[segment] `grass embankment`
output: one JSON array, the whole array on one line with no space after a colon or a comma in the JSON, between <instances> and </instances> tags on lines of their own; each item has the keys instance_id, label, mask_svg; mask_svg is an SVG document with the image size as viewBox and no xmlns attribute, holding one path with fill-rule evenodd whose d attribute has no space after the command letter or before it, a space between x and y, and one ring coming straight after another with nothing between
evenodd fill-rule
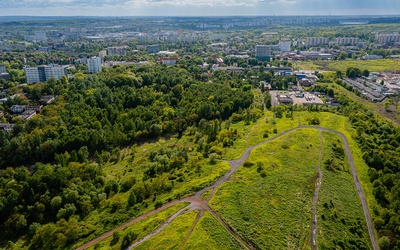
<instances>
[{"instance_id":1,"label":"grass embankment","mask_svg":"<svg viewBox=\"0 0 400 250\"><path fill-rule=\"evenodd\" d=\"M304 248L309 244L312 198L320 148L318 130L299 130L255 149L248 160L229 181L221 186L211 200L210 204L245 240L262 249Z\"/></svg>"},{"instance_id":2,"label":"grass embankment","mask_svg":"<svg viewBox=\"0 0 400 250\"><path fill-rule=\"evenodd\" d=\"M181 209L188 205L188 203L179 203L160 212L138 222L122 230L120 234L121 236L118 241L113 240L113 235L109 237L87 249L89 250L94 249L98 250L101 249L111 249L120 250L123 240L124 236L130 233L135 236L132 238L132 241L138 240L149 234L159 227L170 217Z\"/></svg>"},{"instance_id":3,"label":"grass embankment","mask_svg":"<svg viewBox=\"0 0 400 250\"><path fill-rule=\"evenodd\" d=\"M206 249L232 250L243 249L240 243L232 236L229 233L220 223L217 219L214 218L212 214L206 211L199 221L192 233L191 237L189 239L183 248L188 250L195 249L201 250Z\"/></svg>"},{"instance_id":4,"label":"grass embankment","mask_svg":"<svg viewBox=\"0 0 400 250\"><path fill-rule=\"evenodd\" d=\"M319 249L371 249L371 243L369 237L361 204L356 190L348 161L343 148L343 143L339 137L329 132L323 132L324 146L324 153L321 168L323 175L321 188L317 205L318 226L317 231L317 243Z\"/></svg>"},{"instance_id":5,"label":"grass embankment","mask_svg":"<svg viewBox=\"0 0 400 250\"><path fill-rule=\"evenodd\" d=\"M159 250L172 249L179 249L180 244L181 244L194 221L198 212L199 211L192 211L179 216L174 220L173 220L171 224L166 227L166 229L161 232L157 235L147 241L144 242L138 246L134 248L138 250L143 249L143 250L150 249L154 250L161 249Z\"/></svg>"}]
</instances>

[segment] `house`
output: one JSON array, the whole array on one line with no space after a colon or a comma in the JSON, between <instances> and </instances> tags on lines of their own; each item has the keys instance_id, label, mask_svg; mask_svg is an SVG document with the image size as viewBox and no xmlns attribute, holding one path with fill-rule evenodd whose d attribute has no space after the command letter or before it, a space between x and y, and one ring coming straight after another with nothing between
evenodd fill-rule
<instances>
[{"instance_id":1,"label":"house","mask_svg":"<svg viewBox=\"0 0 400 250\"><path fill-rule=\"evenodd\" d=\"M41 105L36 105L34 106L27 106L25 107L25 111L32 110L38 113L40 112L43 106Z\"/></svg>"},{"instance_id":2,"label":"house","mask_svg":"<svg viewBox=\"0 0 400 250\"><path fill-rule=\"evenodd\" d=\"M54 101L55 97L51 95L47 95L49 96L43 96L39 101L39 103L43 104L41 105L45 105L49 104Z\"/></svg>"},{"instance_id":3,"label":"house","mask_svg":"<svg viewBox=\"0 0 400 250\"><path fill-rule=\"evenodd\" d=\"M11 109L12 113L20 113L24 111L26 106L27 105L15 105L11 106Z\"/></svg>"},{"instance_id":4,"label":"house","mask_svg":"<svg viewBox=\"0 0 400 250\"><path fill-rule=\"evenodd\" d=\"M32 110L27 110L25 111L21 114L18 116L25 120L29 120L30 119L36 115L36 111Z\"/></svg>"},{"instance_id":5,"label":"house","mask_svg":"<svg viewBox=\"0 0 400 250\"><path fill-rule=\"evenodd\" d=\"M292 98L288 95L277 95L278 102L282 104L292 104L293 102Z\"/></svg>"},{"instance_id":6,"label":"house","mask_svg":"<svg viewBox=\"0 0 400 250\"><path fill-rule=\"evenodd\" d=\"M176 62L180 59L176 58L158 58L158 60L156 61L161 62L167 65L172 66L176 64Z\"/></svg>"},{"instance_id":7,"label":"house","mask_svg":"<svg viewBox=\"0 0 400 250\"><path fill-rule=\"evenodd\" d=\"M300 79L299 82L300 85L305 87L309 87L313 85L313 81L312 81L309 79Z\"/></svg>"},{"instance_id":8,"label":"house","mask_svg":"<svg viewBox=\"0 0 400 250\"><path fill-rule=\"evenodd\" d=\"M14 125L15 124L1 123L0 124L0 130L2 130L6 132L12 132Z\"/></svg>"}]
</instances>

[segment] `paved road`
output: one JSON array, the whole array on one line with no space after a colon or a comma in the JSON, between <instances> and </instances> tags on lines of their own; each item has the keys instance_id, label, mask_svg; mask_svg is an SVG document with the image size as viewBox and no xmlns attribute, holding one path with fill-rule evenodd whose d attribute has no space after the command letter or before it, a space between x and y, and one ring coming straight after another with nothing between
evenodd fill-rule
<instances>
[{"instance_id":1,"label":"paved road","mask_svg":"<svg viewBox=\"0 0 400 250\"><path fill-rule=\"evenodd\" d=\"M240 242L245 249L253 249L253 247L240 238L222 219L217 213L208 206L208 202L218 187L225 182L230 179L231 175L239 168L250 155L251 151L255 148L274 140L298 129L318 129L321 131L328 131L337 134L342 138L347 156L352 170L353 177L363 209L370 237L374 250L379 250L379 248L375 236L367 204L355 167L354 162L347 139L343 134L337 131L330 129L317 126L300 126L286 131L253 146L247 147L245 151L239 159L228 162L231 167L229 171L212 185L197 192L192 196L170 202L157 209L142 215L120 226L77 248L77 250L82 250L91 246L112 235L115 230L122 230L135 223L165 209L181 202L190 202L189 210L197 209L197 210L202 211L206 210L212 213L215 217L228 231L228 232ZM162 231L173 219L171 216L159 229L157 229L152 233L145 237L146 240ZM212 192L206 201L201 200L201 195L212 188ZM172 216L175 218L188 210L182 209ZM139 244L144 241L142 238ZM138 244L134 243L135 247ZM129 249L130 249L134 246L132 245Z\"/></svg>"}]
</instances>

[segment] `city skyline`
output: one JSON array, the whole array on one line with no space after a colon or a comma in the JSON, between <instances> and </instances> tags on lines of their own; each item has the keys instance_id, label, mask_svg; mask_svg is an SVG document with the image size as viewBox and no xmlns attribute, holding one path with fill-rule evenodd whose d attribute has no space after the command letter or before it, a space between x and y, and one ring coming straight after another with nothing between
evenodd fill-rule
<instances>
[{"instance_id":1,"label":"city skyline","mask_svg":"<svg viewBox=\"0 0 400 250\"><path fill-rule=\"evenodd\" d=\"M247 15L361 15L396 15L400 14L400 1L390 0L375 1L369 0L360 1L354 0L233 0L229 1L223 0L101 0L97 1L93 0L84 1L72 0L11 0L4 3L0 11L0 15L7 16L19 15L40 16L148 16L224 16Z\"/></svg>"}]
</instances>

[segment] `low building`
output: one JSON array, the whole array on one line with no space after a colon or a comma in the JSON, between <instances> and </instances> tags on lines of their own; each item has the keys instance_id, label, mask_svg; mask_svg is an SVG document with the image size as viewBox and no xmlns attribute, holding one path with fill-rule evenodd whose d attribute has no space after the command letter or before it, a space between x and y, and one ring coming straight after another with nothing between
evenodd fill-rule
<instances>
[{"instance_id":1,"label":"low building","mask_svg":"<svg viewBox=\"0 0 400 250\"><path fill-rule=\"evenodd\" d=\"M47 95L49 96L43 96L39 101L39 103L43 104L41 105L45 105L49 104L55 100L55 97L51 95Z\"/></svg>"},{"instance_id":2,"label":"low building","mask_svg":"<svg viewBox=\"0 0 400 250\"><path fill-rule=\"evenodd\" d=\"M36 115L36 111L32 110L26 110L21 114L18 116L25 120L28 120L32 118Z\"/></svg>"},{"instance_id":3,"label":"low building","mask_svg":"<svg viewBox=\"0 0 400 250\"><path fill-rule=\"evenodd\" d=\"M9 73L0 73L0 79L10 80L10 78Z\"/></svg>"},{"instance_id":4,"label":"low building","mask_svg":"<svg viewBox=\"0 0 400 250\"><path fill-rule=\"evenodd\" d=\"M0 130L2 130L6 132L12 132L14 125L15 124L4 123L0 123Z\"/></svg>"},{"instance_id":5,"label":"low building","mask_svg":"<svg viewBox=\"0 0 400 250\"><path fill-rule=\"evenodd\" d=\"M33 106L27 106L25 107L25 111L31 110L37 112L38 114L41 110L43 106L41 105L37 105Z\"/></svg>"},{"instance_id":6,"label":"low building","mask_svg":"<svg viewBox=\"0 0 400 250\"><path fill-rule=\"evenodd\" d=\"M12 106L11 107L11 112L14 113L22 113L25 109L27 105L14 105Z\"/></svg>"},{"instance_id":7,"label":"low building","mask_svg":"<svg viewBox=\"0 0 400 250\"><path fill-rule=\"evenodd\" d=\"M300 85L306 87L310 87L314 84L312 80L306 79L300 79L299 82Z\"/></svg>"},{"instance_id":8,"label":"low building","mask_svg":"<svg viewBox=\"0 0 400 250\"><path fill-rule=\"evenodd\" d=\"M148 45L147 48L147 53L152 54L152 53L156 53L160 52L161 48L160 45Z\"/></svg>"},{"instance_id":9,"label":"low building","mask_svg":"<svg viewBox=\"0 0 400 250\"><path fill-rule=\"evenodd\" d=\"M282 104L293 104L293 100L292 99L289 95L278 95L277 98L279 103Z\"/></svg>"},{"instance_id":10,"label":"low building","mask_svg":"<svg viewBox=\"0 0 400 250\"><path fill-rule=\"evenodd\" d=\"M176 58L158 58L158 62L162 62L164 64L171 66L175 65L176 63L179 59L175 57Z\"/></svg>"}]
</instances>

